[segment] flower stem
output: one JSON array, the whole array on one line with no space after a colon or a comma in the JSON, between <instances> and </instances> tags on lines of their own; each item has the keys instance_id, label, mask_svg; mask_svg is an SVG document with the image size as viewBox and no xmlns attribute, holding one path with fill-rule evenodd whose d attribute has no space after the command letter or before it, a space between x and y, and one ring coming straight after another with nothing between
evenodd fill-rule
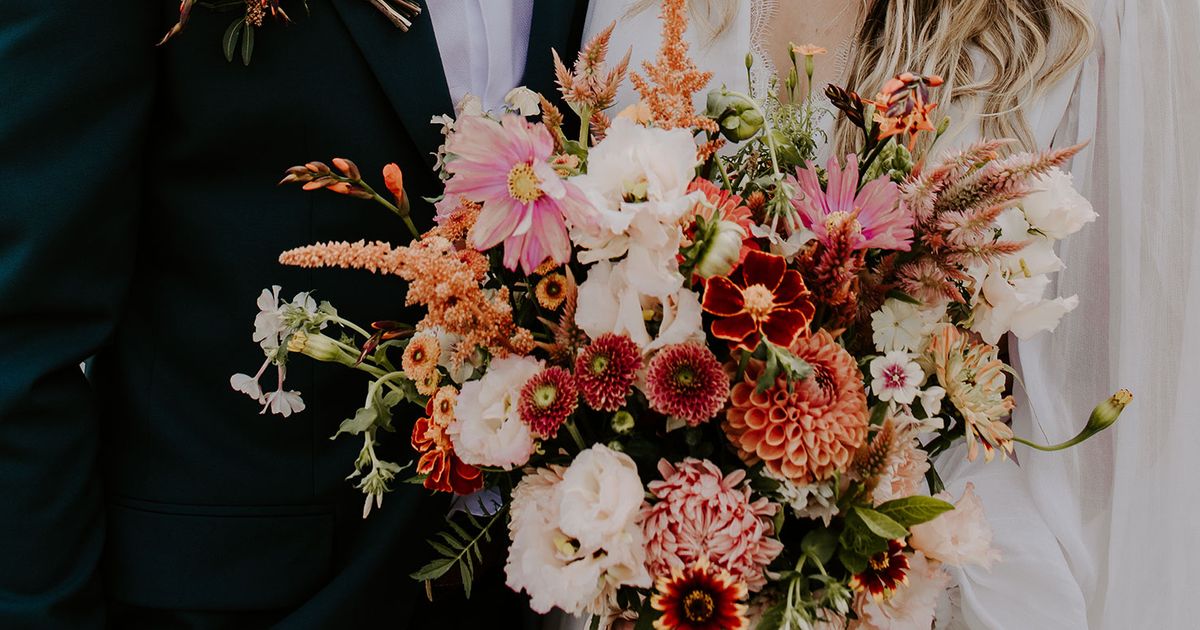
<instances>
[{"instance_id":1,"label":"flower stem","mask_svg":"<svg viewBox=\"0 0 1200 630\"><path fill-rule=\"evenodd\" d=\"M1052 452L1066 449L1081 443L1090 438L1092 433L1085 431L1066 441L1055 445L1044 445L1038 444L1020 437L1013 437L1013 441L1044 452Z\"/></svg>"},{"instance_id":2,"label":"flower stem","mask_svg":"<svg viewBox=\"0 0 1200 630\"><path fill-rule=\"evenodd\" d=\"M578 142L585 150L588 146L589 140L590 127L591 109L587 107L583 107L580 113L580 120L581 122Z\"/></svg>"},{"instance_id":3,"label":"flower stem","mask_svg":"<svg viewBox=\"0 0 1200 630\"><path fill-rule=\"evenodd\" d=\"M581 452L587 448L582 436L572 420L567 420L564 424L576 445L577 445Z\"/></svg>"}]
</instances>

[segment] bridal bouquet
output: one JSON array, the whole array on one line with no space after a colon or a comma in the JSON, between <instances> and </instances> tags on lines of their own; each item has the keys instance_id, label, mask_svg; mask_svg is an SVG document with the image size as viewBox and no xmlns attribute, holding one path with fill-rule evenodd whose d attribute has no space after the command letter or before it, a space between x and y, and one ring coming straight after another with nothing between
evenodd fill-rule
<instances>
[{"instance_id":1,"label":"bridal bouquet","mask_svg":"<svg viewBox=\"0 0 1200 630\"><path fill-rule=\"evenodd\" d=\"M657 60L631 76L642 103L608 117L629 58L606 66L609 29L584 48L572 70L557 62L562 95L581 124L568 138L563 113L541 95L514 89L506 111L494 116L470 107L441 120L446 138L437 162L446 184L433 229L417 235L398 168L383 169L387 194L376 193L349 159L294 167L283 181L377 201L404 219L416 238L405 246L366 241L311 244L282 254L285 265L343 267L399 276L423 319L357 325L305 293L281 302L278 287L262 292L254 335L267 357L257 376L235 375L231 385L282 416L304 409L300 394L283 387L285 365L294 354L352 367L370 376L364 403L339 429L364 441L352 475L366 496L364 517L397 482L459 497L443 532L430 541L432 560L412 576L426 582L457 573L468 593L487 538L507 535L507 584L529 595L533 609L591 616L593 627L621 622L644 628L929 628L949 567L998 561L980 501L969 486L959 497L945 493L931 458L965 439L967 459L1007 457L1017 439L1006 421L1014 407L998 342L1008 331L1022 337L1053 329L1077 298L1045 298L1049 275L1063 268L1052 246L1096 217L1059 167L1078 149L1011 154L1002 142L985 142L933 162L936 76L899 75L870 99L830 86L830 101L863 133L864 150L815 165L820 109L794 95L800 74L794 64L782 99L713 89L701 113L692 100L710 79L687 56L683 1L664 1L663 45ZM408 436L416 468L379 458L376 442L392 430ZM1125 391L1099 406L1075 443L1110 425L1130 398ZM279 370L278 390L264 393L259 380L272 363ZM814 49L796 47L810 81Z\"/></svg>"}]
</instances>

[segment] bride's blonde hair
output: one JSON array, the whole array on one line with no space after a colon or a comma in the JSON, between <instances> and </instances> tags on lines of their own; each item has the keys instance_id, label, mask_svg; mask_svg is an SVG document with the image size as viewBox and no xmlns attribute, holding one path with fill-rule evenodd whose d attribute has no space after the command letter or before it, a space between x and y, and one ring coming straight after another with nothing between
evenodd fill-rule
<instances>
[{"instance_id":1,"label":"bride's blonde hair","mask_svg":"<svg viewBox=\"0 0 1200 630\"><path fill-rule=\"evenodd\" d=\"M943 103L972 98L981 99L981 131L986 138L1016 138L1027 148L1034 148L1034 137L1021 107L1063 78L1090 53L1095 29L1088 15L1086 0L871 0L857 38L857 50L850 62L848 86L869 98L891 77L905 70L940 75L947 82L937 90L937 100ZM855 149L860 137L844 118L840 116L835 131L835 144L844 153ZM971 53L981 54L985 67L981 71Z\"/></svg>"},{"instance_id":2,"label":"bride's blonde hair","mask_svg":"<svg viewBox=\"0 0 1200 630\"><path fill-rule=\"evenodd\" d=\"M973 98L981 99L981 132L988 138L1017 138L1026 148L1033 148L1034 138L1021 107L1067 75L1091 50L1094 32L1086 0L844 0L866 4L866 16L856 38L856 51L849 63L848 85L868 99L898 72L911 71L941 75L947 82L937 90L937 99L943 103ZM743 0L692 0L691 15L715 38L731 25ZM835 126L835 142L841 153L853 150L860 138L842 116ZM629 13L637 13L657 4L662 0L640 0L631 6ZM982 55L986 68L981 72L971 51Z\"/></svg>"}]
</instances>

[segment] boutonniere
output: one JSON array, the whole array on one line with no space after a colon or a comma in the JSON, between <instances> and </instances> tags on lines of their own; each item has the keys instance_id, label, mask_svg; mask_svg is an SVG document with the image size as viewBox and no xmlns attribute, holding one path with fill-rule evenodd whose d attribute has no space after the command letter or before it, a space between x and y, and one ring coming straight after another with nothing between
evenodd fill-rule
<instances>
[{"instance_id":1,"label":"boutonniere","mask_svg":"<svg viewBox=\"0 0 1200 630\"><path fill-rule=\"evenodd\" d=\"M179 21L163 36L160 46L182 31L192 10L196 6L220 12L238 11L243 14L235 18L226 30L222 39L222 48L227 61L232 61L239 51L242 62L247 66L250 62L254 45L254 32L269 19L285 23L290 22L291 18L282 6L284 0L181 0ZM386 16L400 31L407 31L413 24L412 19L421 13L421 8L416 0L365 0ZM307 0L300 0L288 4L298 4L308 13Z\"/></svg>"}]
</instances>

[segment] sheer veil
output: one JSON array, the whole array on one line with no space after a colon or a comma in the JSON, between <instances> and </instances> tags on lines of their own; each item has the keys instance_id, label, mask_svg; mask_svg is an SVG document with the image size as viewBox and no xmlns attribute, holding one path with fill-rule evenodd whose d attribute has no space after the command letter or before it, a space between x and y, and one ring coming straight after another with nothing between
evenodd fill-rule
<instances>
[{"instance_id":1,"label":"sheer veil","mask_svg":"<svg viewBox=\"0 0 1200 630\"><path fill-rule=\"evenodd\" d=\"M1190 627L1200 615L1200 600L1194 596L1200 552L1189 544L1200 521L1200 490L1193 461L1200 444L1200 420L1187 361L1200 355L1200 222L1196 221L1200 192L1200 121L1190 109L1200 98L1200 3L1193 0L1103 0L1094 14L1100 36L1097 55L1084 66L1070 109L1078 139L1091 139L1092 145L1073 165L1076 181L1102 218L1067 241L1061 255L1069 267L1060 277L1060 294L1080 294L1081 304L1054 333L1018 345L1019 361L1031 404L1015 420L1018 433L1054 443L1071 436L1094 403L1121 386L1134 390L1136 400L1113 430L1072 452L1048 454L1019 450L1022 466L1041 514L1054 531L1087 600L1090 628Z\"/></svg>"}]
</instances>

